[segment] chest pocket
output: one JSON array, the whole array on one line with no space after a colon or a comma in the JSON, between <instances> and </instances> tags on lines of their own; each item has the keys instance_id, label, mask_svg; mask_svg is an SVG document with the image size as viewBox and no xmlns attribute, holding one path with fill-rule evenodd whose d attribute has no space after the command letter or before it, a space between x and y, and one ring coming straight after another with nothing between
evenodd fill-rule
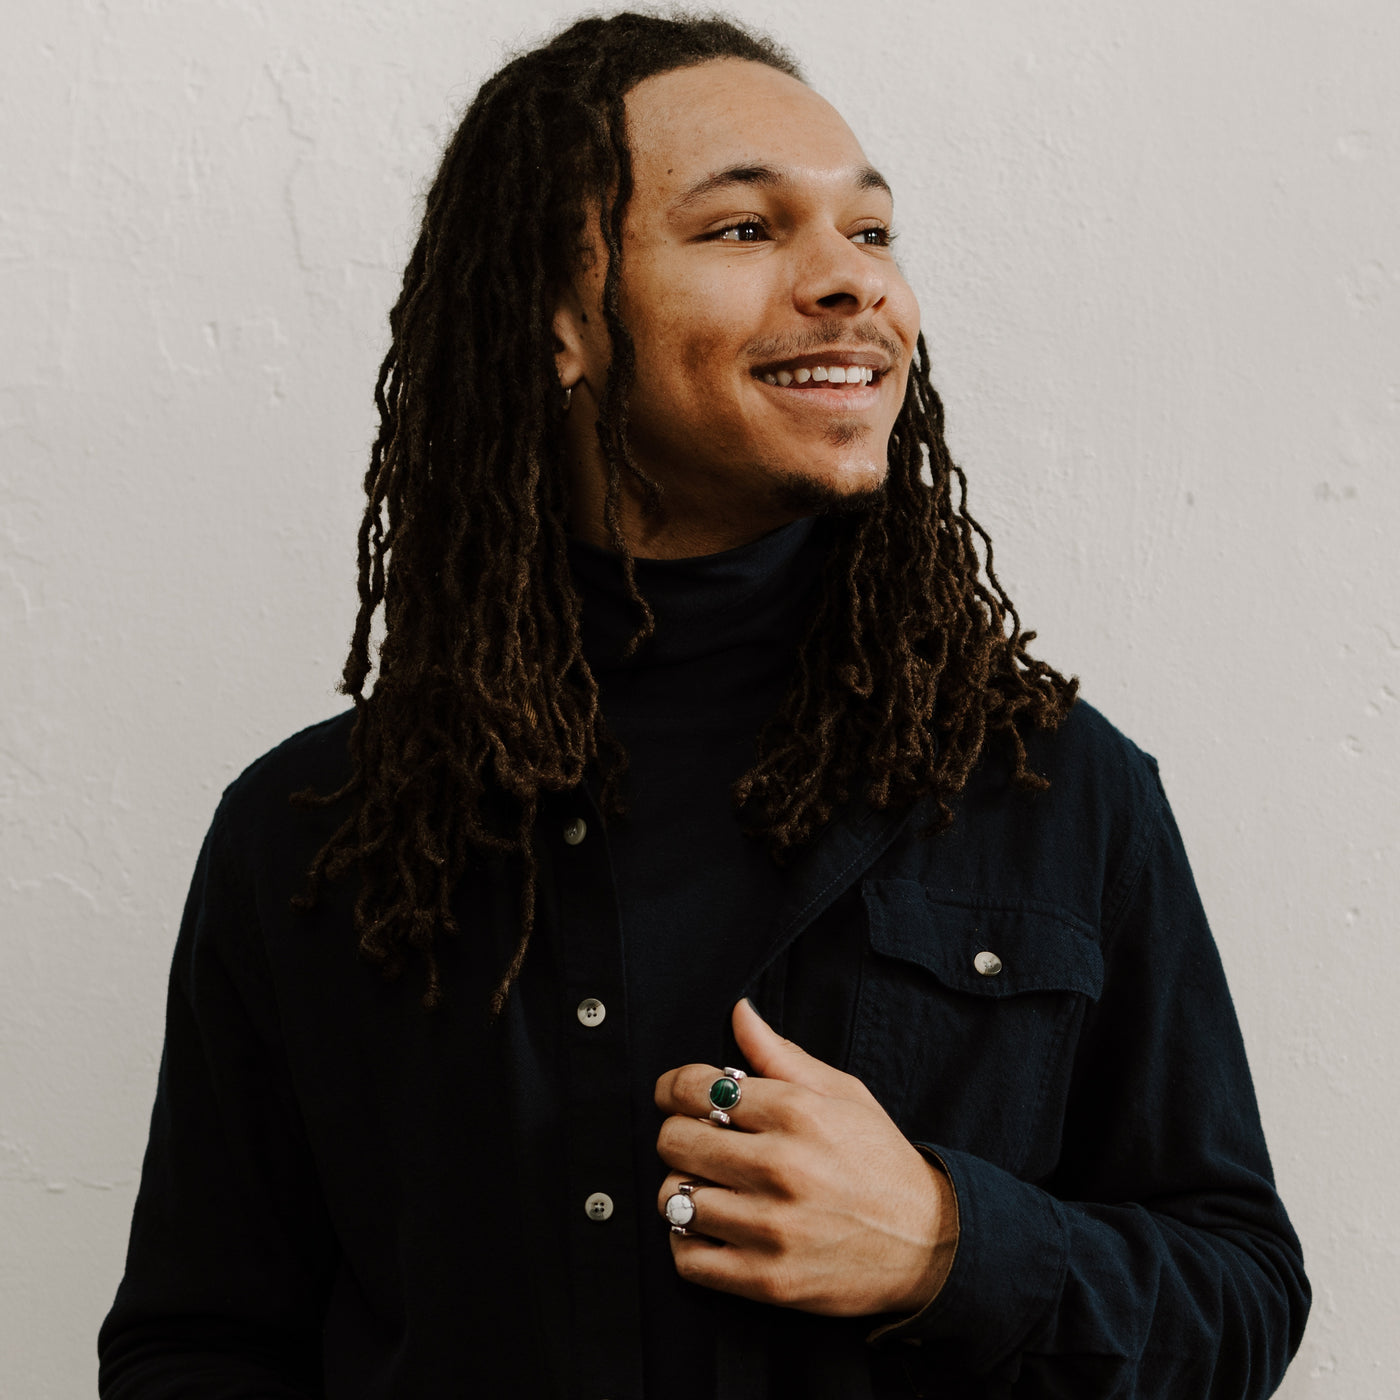
<instances>
[{"instance_id":1,"label":"chest pocket","mask_svg":"<svg viewBox=\"0 0 1400 1400\"><path fill-rule=\"evenodd\" d=\"M935 892L912 880L876 880L863 887L870 936L863 957L848 1069L865 1082L910 1139L965 1149L1032 1178L1056 1156L1075 1038L1088 1005L1099 997L1103 980L1102 953L1088 926L1060 909L1028 900L1002 903Z\"/></svg>"}]
</instances>

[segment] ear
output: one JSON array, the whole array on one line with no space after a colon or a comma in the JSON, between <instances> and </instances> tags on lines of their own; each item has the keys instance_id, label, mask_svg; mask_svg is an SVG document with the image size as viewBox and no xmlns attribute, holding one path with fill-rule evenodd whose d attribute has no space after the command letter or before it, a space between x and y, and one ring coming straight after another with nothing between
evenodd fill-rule
<instances>
[{"instance_id":1,"label":"ear","mask_svg":"<svg viewBox=\"0 0 1400 1400\"><path fill-rule=\"evenodd\" d=\"M590 359L589 347L593 337L589 334L590 318L584 307L576 285L571 279L559 292L552 321L556 369L561 387L568 389L587 379Z\"/></svg>"}]
</instances>

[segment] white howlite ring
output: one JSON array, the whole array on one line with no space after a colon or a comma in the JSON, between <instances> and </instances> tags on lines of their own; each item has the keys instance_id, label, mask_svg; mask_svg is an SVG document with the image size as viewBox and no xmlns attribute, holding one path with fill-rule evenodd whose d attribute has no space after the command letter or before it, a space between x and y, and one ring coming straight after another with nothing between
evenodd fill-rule
<instances>
[{"instance_id":1,"label":"white howlite ring","mask_svg":"<svg viewBox=\"0 0 1400 1400\"><path fill-rule=\"evenodd\" d=\"M664 1214L671 1227L673 1233L685 1235L692 1233L687 1227L695 1217L696 1209L692 1196L697 1184L693 1182L682 1182L675 1193L668 1197L664 1207Z\"/></svg>"}]
</instances>

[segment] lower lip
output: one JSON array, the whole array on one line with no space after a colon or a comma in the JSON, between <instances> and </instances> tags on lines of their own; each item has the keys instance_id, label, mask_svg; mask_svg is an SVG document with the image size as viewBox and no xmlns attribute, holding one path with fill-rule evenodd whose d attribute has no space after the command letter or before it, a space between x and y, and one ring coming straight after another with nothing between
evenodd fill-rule
<instances>
[{"instance_id":1,"label":"lower lip","mask_svg":"<svg viewBox=\"0 0 1400 1400\"><path fill-rule=\"evenodd\" d=\"M866 384L836 386L816 381L786 386L770 384L765 380L754 377L754 382L770 392L795 405L804 405L825 410L857 410L871 406L877 401L884 376L880 376Z\"/></svg>"}]
</instances>

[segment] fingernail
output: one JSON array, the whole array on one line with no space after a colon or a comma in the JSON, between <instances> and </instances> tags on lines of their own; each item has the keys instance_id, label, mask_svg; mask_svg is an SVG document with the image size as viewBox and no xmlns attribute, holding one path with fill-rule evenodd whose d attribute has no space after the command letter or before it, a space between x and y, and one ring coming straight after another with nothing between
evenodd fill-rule
<instances>
[{"instance_id":1,"label":"fingernail","mask_svg":"<svg viewBox=\"0 0 1400 1400\"><path fill-rule=\"evenodd\" d=\"M746 996L744 999L746 1003L752 1011L762 1019L764 1019L758 1009L752 998Z\"/></svg>"}]
</instances>

